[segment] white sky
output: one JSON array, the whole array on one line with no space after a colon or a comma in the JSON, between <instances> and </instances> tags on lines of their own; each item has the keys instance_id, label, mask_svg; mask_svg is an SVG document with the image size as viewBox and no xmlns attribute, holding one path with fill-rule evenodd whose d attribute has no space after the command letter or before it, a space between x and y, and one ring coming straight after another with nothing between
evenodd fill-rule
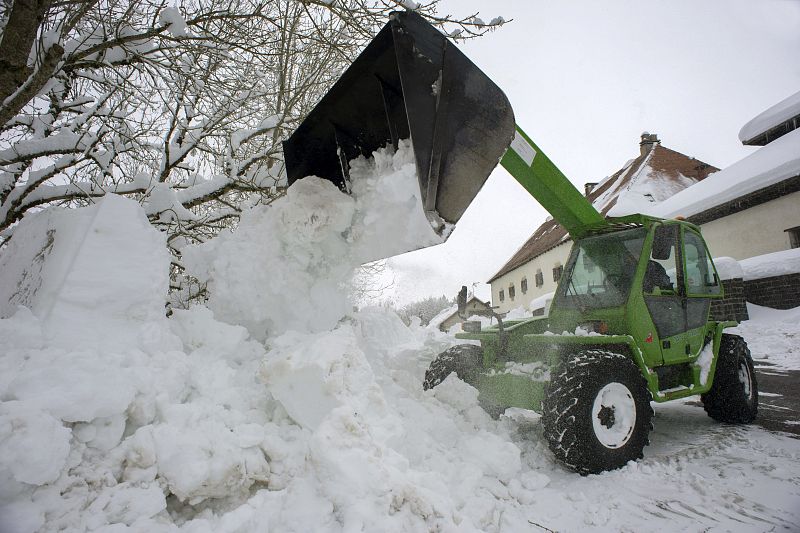
<instances>
[{"instance_id":1,"label":"white sky","mask_svg":"<svg viewBox=\"0 0 800 533\"><path fill-rule=\"evenodd\" d=\"M800 89L800 0L672 0L663 3L634 0L552 2L541 0L442 0L441 11L461 16L479 13L485 21L499 15L514 21L488 36L461 44L461 49L506 92L514 108L517 122L581 190L586 181L599 181L638 154L639 135L644 131L658 134L664 145L723 169L755 150L741 145L737 137L740 127L760 112ZM488 280L524 242L548 214L499 166L468 210L447 243L389 260L395 272L394 287L384 295L402 304L431 295L453 296L460 286ZM487 287L477 295L489 298Z\"/></svg>"}]
</instances>

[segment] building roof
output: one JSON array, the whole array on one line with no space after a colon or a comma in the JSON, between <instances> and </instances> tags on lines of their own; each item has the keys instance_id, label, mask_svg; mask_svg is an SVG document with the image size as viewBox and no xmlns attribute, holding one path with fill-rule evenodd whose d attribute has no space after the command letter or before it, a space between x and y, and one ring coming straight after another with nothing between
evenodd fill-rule
<instances>
[{"instance_id":1,"label":"building roof","mask_svg":"<svg viewBox=\"0 0 800 533\"><path fill-rule=\"evenodd\" d=\"M739 140L746 145L765 145L787 133L800 127L800 91L779 102L752 119L742 127L739 133Z\"/></svg>"},{"instance_id":2,"label":"building roof","mask_svg":"<svg viewBox=\"0 0 800 533\"><path fill-rule=\"evenodd\" d=\"M719 169L703 162L662 146L655 135L644 133L642 137L643 148L639 156L629 161L618 171L597 184L586 197L603 216L616 215L613 211L635 209L640 206L654 205L669 198L689 186L702 180ZM569 239L567 231L553 219L547 219L489 281L489 283L510 272Z\"/></svg>"},{"instance_id":3,"label":"building roof","mask_svg":"<svg viewBox=\"0 0 800 533\"><path fill-rule=\"evenodd\" d=\"M454 316L458 314L458 305L453 305L443 310L429 321L428 327L434 327L439 328L445 322ZM489 304L474 296L473 296L467 300L466 305L468 305L474 301L487 308L490 308Z\"/></svg>"},{"instance_id":4,"label":"building roof","mask_svg":"<svg viewBox=\"0 0 800 533\"><path fill-rule=\"evenodd\" d=\"M783 136L712 176L688 190L679 193L653 208L648 214L665 218L677 216L692 217L729 202L736 201L744 196L800 176L800 128Z\"/></svg>"}]
</instances>

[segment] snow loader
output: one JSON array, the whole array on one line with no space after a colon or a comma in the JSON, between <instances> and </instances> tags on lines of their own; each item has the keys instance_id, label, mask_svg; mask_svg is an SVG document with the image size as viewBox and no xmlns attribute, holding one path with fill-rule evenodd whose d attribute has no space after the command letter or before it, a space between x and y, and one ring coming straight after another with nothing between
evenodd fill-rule
<instances>
[{"instance_id":1,"label":"snow loader","mask_svg":"<svg viewBox=\"0 0 800 533\"><path fill-rule=\"evenodd\" d=\"M456 335L467 342L439 354L425 374L424 389L435 387L452 374L477 388L482 405L492 413L514 406L540 412L544 436L556 458L583 475L615 469L643 457L654 415L651 400L660 403L699 395L709 416L726 423L748 423L755 419L758 406L757 382L749 349L741 337L723 332L738 323L711 315L711 302L724 297L723 287L699 228L683 220L667 220L641 215L604 219L515 122L511 105L501 90L442 34L414 12L396 12L283 146L289 182L310 174L325 178L348 190L348 160L410 137L412 141L423 206L431 221L457 222L498 162L568 231L574 243L547 316L518 320L500 320L493 326Z\"/></svg>"}]
</instances>

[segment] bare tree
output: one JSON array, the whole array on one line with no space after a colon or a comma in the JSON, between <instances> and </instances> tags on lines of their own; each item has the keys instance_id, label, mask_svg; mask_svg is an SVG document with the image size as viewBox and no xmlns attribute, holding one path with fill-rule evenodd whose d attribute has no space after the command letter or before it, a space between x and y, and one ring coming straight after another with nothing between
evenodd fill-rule
<instances>
[{"instance_id":1,"label":"bare tree","mask_svg":"<svg viewBox=\"0 0 800 533\"><path fill-rule=\"evenodd\" d=\"M444 310L454 305L454 300L443 295L439 297L429 297L407 304L396 312L407 326L411 321L413 317L418 317L423 325L428 325L432 319Z\"/></svg>"},{"instance_id":2,"label":"bare tree","mask_svg":"<svg viewBox=\"0 0 800 533\"><path fill-rule=\"evenodd\" d=\"M356 270L350 283L352 296L356 305L378 305L382 302L384 293L395 285L395 279L391 269L388 265L386 258L362 265Z\"/></svg>"},{"instance_id":3,"label":"bare tree","mask_svg":"<svg viewBox=\"0 0 800 533\"><path fill-rule=\"evenodd\" d=\"M422 6L408 0L181 0L171 7L164 0L3 0L0 15L0 245L13 235L14 226L28 213L54 205L81 206L111 192L140 200L152 223L167 233L178 273L181 246L205 240L236 221L243 208L281 195L283 167L280 141L289 134L394 9L413 8L454 36L478 36L505 22L498 18L487 24L472 15L461 19L437 15L438 0Z\"/></svg>"}]
</instances>

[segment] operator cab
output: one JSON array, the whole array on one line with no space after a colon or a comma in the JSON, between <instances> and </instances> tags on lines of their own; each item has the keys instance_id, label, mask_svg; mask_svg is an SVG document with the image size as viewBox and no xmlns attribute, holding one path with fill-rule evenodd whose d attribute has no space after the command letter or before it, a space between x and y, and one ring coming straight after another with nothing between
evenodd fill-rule
<instances>
[{"instance_id":1,"label":"operator cab","mask_svg":"<svg viewBox=\"0 0 800 533\"><path fill-rule=\"evenodd\" d=\"M709 341L710 328L708 323L712 299L723 296L722 287L705 243L696 227L684 222L641 217L641 226L593 235L576 240L565 268L564 274L555 295L554 308L563 311L551 317L555 331L573 331L575 327L603 321L603 332L615 333L634 332L634 338L645 340L640 347L648 365L655 366L693 361Z\"/></svg>"}]
</instances>

